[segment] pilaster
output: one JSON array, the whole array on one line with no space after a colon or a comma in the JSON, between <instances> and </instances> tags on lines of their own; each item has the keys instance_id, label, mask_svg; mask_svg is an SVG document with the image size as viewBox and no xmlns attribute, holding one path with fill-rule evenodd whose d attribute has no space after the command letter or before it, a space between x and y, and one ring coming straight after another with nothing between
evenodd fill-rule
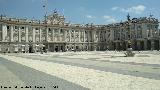
<instances>
[{"instance_id":1,"label":"pilaster","mask_svg":"<svg viewBox=\"0 0 160 90\"><path fill-rule=\"evenodd\" d=\"M76 42L75 35L75 29L74 32L74 42Z\"/></svg>"},{"instance_id":2,"label":"pilaster","mask_svg":"<svg viewBox=\"0 0 160 90\"><path fill-rule=\"evenodd\" d=\"M18 29L19 34L17 35L19 35L18 38L19 42L21 42L21 28L19 26Z\"/></svg>"},{"instance_id":3,"label":"pilaster","mask_svg":"<svg viewBox=\"0 0 160 90\"><path fill-rule=\"evenodd\" d=\"M52 31L52 41L55 41L54 35L55 33L54 32L54 28Z\"/></svg>"},{"instance_id":4,"label":"pilaster","mask_svg":"<svg viewBox=\"0 0 160 90\"><path fill-rule=\"evenodd\" d=\"M40 26L39 33L39 41L42 42L42 30Z\"/></svg>"},{"instance_id":5,"label":"pilaster","mask_svg":"<svg viewBox=\"0 0 160 90\"><path fill-rule=\"evenodd\" d=\"M159 51L160 49L160 38L159 40Z\"/></svg>"},{"instance_id":6,"label":"pilaster","mask_svg":"<svg viewBox=\"0 0 160 90\"><path fill-rule=\"evenodd\" d=\"M3 42L6 41L7 33L7 26L6 25L2 25L2 40Z\"/></svg>"},{"instance_id":7,"label":"pilaster","mask_svg":"<svg viewBox=\"0 0 160 90\"><path fill-rule=\"evenodd\" d=\"M64 34L64 41L67 42L67 31L65 29Z\"/></svg>"},{"instance_id":8,"label":"pilaster","mask_svg":"<svg viewBox=\"0 0 160 90\"><path fill-rule=\"evenodd\" d=\"M84 31L84 42L86 42L85 34L87 34L85 32L87 31Z\"/></svg>"},{"instance_id":9,"label":"pilaster","mask_svg":"<svg viewBox=\"0 0 160 90\"><path fill-rule=\"evenodd\" d=\"M11 39L11 42L15 41L13 39L13 26L11 26L11 37L10 35Z\"/></svg>"},{"instance_id":10,"label":"pilaster","mask_svg":"<svg viewBox=\"0 0 160 90\"><path fill-rule=\"evenodd\" d=\"M70 43L71 41L71 30L69 30L70 41L69 39Z\"/></svg>"},{"instance_id":11,"label":"pilaster","mask_svg":"<svg viewBox=\"0 0 160 90\"><path fill-rule=\"evenodd\" d=\"M33 30L33 42L35 42L35 28L31 29Z\"/></svg>"},{"instance_id":12,"label":"pilaster","mask_svg":"<svg viewBox=\"0 0 160 90\"><path fill-rule=\"evenodd\" d=\"M26 34L26 42L28 42L28 27L27 25L25 29L27 30L25 30Z\"/></svg>"},{"instance_id":13,"label":"pilaster","mask_svg":"<svg viewBox=\"0 0 160 90\"><path fill-rule=\"evenodd\" d=\"M48 28L46 26L45 30L46 28L46 41L48 41Z\"/></svg>"},{"instance_id":14,"label":"pilaster","mask_svg":"<svg viewBox=\"0 0 160 90\"><path fill-rule=\"evenodd\" d=\"M80 37L81 39L81 32L80 34L81 31L79 29L79 42L81 42Z\"/></svg>"}]
</instances>

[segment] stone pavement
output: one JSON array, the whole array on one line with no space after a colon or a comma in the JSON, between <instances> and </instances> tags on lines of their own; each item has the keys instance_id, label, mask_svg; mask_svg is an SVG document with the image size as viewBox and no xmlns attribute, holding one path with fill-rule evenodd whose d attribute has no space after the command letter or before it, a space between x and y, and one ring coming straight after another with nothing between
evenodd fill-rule
<instances>
[{"instance_id":1,"label":"stone pavement","mask_svg":"<svg viewBox=\"0 0 160 90\"><path fill-rule=\"evenodd\" d=\"M7 60L3 58L0 58L0 86L6 87L9 87L7 88L2 88L0 87L0 90L88 90L88 89L83 87L67 81L54 76L52 76L48 74L38 71L32 68L30 68L26 66L13 62ZM27 86L31 86L31 89L22 88L20 87L25 87ZM35 86L39 87L42 86L43 88L41 89L35 88ZM58 88L54 88L53 86L58 86ZM18 86L17 87L17 88L14 87ZM9 88L10 86L12 88Z\"/></svg>"},{"instance_id":2,"label":"stone pavement","mask_svg":"<svg viewBox=\"0 0 160 90\"><path fill-rule=\"evenodd\" d=\"M107 52L109 53L103 52L74 52L71 52L67 53L58 53L36 54L14 54L2 55L2 57L6 58L10 61L12 61L26 66L31 68L42 72L55 77L55 76L59 78L60 79L72 82L73 85L79 85L84 87L80 87L80 90L85 90L81 88L83 88L87 89L88 88L92 90L160 90L160 86L158 85L160 82L160 64L158 63L154 63L154 60L149 60L155 58L155 62L156 62L160 61L158 57L159 57L159 54L154 54L146 52L142 52L139 54L137 53L136 57L133 58L123 57L124 54L120 52ZM143 61L139 62L142 58L146 58L147 62ZM131 61L125 61L124 59L129 60ZM107 58L106 60L103 58ZM135 61L131 60L134 59Z\"/></svg>"},{"instance_id":3,"label":"stone pavement","mask_svg":"<svg viewBox=\"0 0 160 90\"><path fill-rule=\"evenodd\" d=\"M98 70L109 72L117 73L126 75L130 75L135 76L148 78L160 80L160 64L151 64L143 63L125 62L120 62L105 60L95 60L98 58L102 58L105 57L104 54L100 53L103 55L98 55L98 57L92 53L93 54L89 54L82 57L76 55L78 54L72 54L72 56L68 55L58 55L54 56L40 55L16 55L14 56L26 58L34 60L39 60L44 61L57 63L69 65L75 66L88 68ZM83 58L85 57L86 59ZM122 57L117 57L120 58ZM128 58L127 56L126 58ZM93 55L95 56L92 56ZM87 58L88 57L90 58ZM96 56L96 59L95 58Z\"/></svg>"}]
</instances>

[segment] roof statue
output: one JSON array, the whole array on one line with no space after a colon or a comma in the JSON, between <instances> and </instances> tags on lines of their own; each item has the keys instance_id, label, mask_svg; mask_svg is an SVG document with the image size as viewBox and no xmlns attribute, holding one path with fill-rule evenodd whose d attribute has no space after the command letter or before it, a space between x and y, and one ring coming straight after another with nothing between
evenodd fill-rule
<instances>
[{"instance_id":1,"label":"roof statue","mask_svg":"<svg viewBox=\"0 0 160 90\"><path fill-rule=\"evenodd\" d=\"M128 12L127 19L129 22L130 20L130 16Z\"/></svg>"}]
</instances>

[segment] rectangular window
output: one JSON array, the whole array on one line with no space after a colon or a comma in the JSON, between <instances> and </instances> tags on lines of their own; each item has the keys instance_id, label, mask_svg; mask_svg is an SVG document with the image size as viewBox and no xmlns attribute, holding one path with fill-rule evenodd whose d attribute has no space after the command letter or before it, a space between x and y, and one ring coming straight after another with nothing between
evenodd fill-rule
<instances>
[{"instance_id":1,"label":"rectangular window","mask_svg":"<svg viewBox=\"0 0 160 90\"><path fill-rule=\"evenodd\" d=\"M18 26L15 26L15 29L18 29Z\"/></svg>"},{"instance_id":2,"label":"rectangular window","mask_svg":"<svg viewBox=\"0 0 160 90\"><path fill-rule=\"evenodd\" d=\"M24 29L24 27L21 27L21 29Z\"/></svg>"},{"instance_id":3,"label":"rectangular window","mask_svg":"<svg viewBox=\"0 0 160 90\"><path fill-rule=\"evenodd\" d=\"M40 30L37 28L35 28L35 30Z\"/></svg>"},{"instance_id":4,"label":"rectangular window","mask_svg":"<svg viewBox=\"0 0 160 90\"><path fill-rule=\"evenodd\" d=\"M10 29L9 25L8 27L7 25L7 29Z\"/></svg>"}]
</instances>

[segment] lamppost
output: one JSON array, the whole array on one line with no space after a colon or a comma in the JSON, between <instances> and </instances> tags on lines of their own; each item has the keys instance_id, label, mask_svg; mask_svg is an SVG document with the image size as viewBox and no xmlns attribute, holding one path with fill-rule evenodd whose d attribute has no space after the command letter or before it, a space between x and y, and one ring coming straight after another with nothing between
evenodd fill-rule
<instances>
[{"instance_id":1,"label":"lamppost","mask_svg":"<svg viewBox=\"0 0 160 90\"><path fill-rule=\"evenodd\" d=\"M48 37L47 38L48 34L47 23L47 0L44 0L44 5L43 6L45 15L44 16L45 19L44 22L46 33L45 40L44 44L45 42L45 46L47 45L48 47L48 39L47 41ZM46 46L45 49L44 51L47 52L46 49Z\"/></svg>"},{"instance_id":2,"label":"lamppost","mask_svg":"<svg viewBox=\"0 0 160 90\"><path fill-rule=\"evenodd\" d=\"M126 53L125 52L126 57L132 57L136 54L132 52L133 50L131 47L132 43L131 42L131 32L130 25L131 21L130 23L130 18L129 13L127 17L128 21L127 23L128 35L128 42L127 40L128 45Z\"/></svg>"}]
</instances>

